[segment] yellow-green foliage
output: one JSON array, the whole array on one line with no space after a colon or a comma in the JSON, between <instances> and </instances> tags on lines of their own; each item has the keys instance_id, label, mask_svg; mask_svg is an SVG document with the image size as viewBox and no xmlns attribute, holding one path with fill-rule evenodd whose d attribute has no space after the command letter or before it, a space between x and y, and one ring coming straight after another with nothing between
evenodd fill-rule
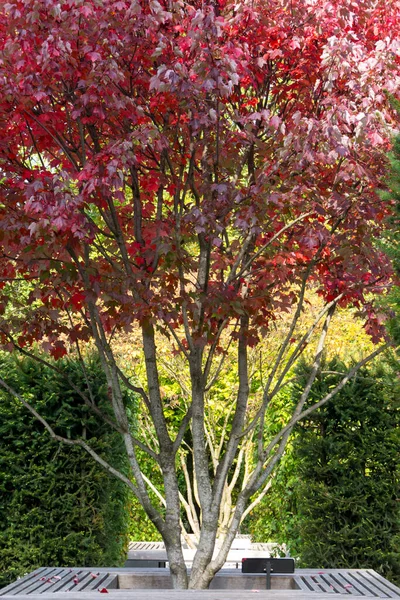
<instances>
[{"instance_id":1,"label":"yellow-green foliage","mask_svg":"<svg viewBox=\"0 0 400 600\"><path fill-rule=\"evenodd\" d=\"M173 352L173 339L167 345L164 338L158 337L157 344L162 397L168 425L172 436L176 433L176 421L182 410L190 404L190 377L185 364L180 357ZM231 418L237 391L237 349L233 343L225 356L223 367L213 386L206 395L207 424L218 444L222 435L229 432L229 420L224 431L225 417L231 410ZM356 316L356 310L342 309L334 317L329 334L325 353L328 359L336 355L347 360L359 360L361 356L372 351L372 342L364 330L363 324ZM270 333L257 346L249 351L250 388L249 411L254 413L262 397L263 389L270 368L289 327L292 316L284 312L271 327ZM128 335L115 338L114 347L126 372L140 385L145 386L145 370L143 354L141 350L141 337L137 330ZM292 406L288 387L283 387L282 391L273 400L267 414L267 425L270 435L275 434L288 420ZM130 530L132 540L160 540L160 535L145 514L138 501L133 500ZM322 301L316 293L309 291L306 304L293 339L298 340L308 329L323 305ZM150 478L153 484L163 493L162 479L158 470L150 459L143 456L142 464L145 475ZM140 425L137 435L152 447L152 424L145 418L146 408L138 414ZM307 356L311 356L315 346L311 342L305 352ZM181 482L181 490L184 494L186 486L183 476ZM228 347L228 338L221 341L221 347ZM152 500L162 509L159 500L155 495ZM287 379L294 377L291 371ZM185 523L185 513L181 516ZM218 360L213 371L217 370ZM190 446L190 433L187 440ZM153 449L158 450L154 444Z\"/></svg>"}]
</instances>

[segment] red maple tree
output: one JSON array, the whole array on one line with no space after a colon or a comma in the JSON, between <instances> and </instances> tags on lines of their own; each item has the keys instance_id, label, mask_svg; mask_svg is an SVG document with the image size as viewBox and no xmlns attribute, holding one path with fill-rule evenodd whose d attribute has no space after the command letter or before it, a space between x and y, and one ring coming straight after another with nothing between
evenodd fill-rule
<instances>
[{"instance_id":1,"label":"red maple tree","mask_svg":"<svg viewBox=\"0 0 400 600\"><path fill-rule=\"evenodd\" d=\"M369 332L379 339L380 331L370 295L385 288L392 271L373 241L381 231L388 208L374 193L382 177L393 122L386 94L398 91L400 2L377 0L207 0L9 0L0 6L0 213L1 341L4 348L29 352L38 341L55 359L87 341L96 344L107 378L114 415L112 424L123 435L132 471L129 479L95 454L84 440L63 440L80 445L131 488L164 538L175 586L206 587L223 562L251 498L263 489L303 408L318 370L331 317L338 306L356 305L366 315ZM252 474L239 490L218 554L212 558L223 499L246 436L262 430L269 405L314 334L318 334L309 381L289 423L268 444L260 436ZM224 354L223 340L237 347L238 381L235 404L218 464L211 469L205 422L205 397ZM157 367L156 329L187 362L191 378L191 401L173 435L167 426ZM198 505L190 516L200 538L189 580L181 549L181 502L176 461L186 431L191 430ZM283 311L291 314L291 325L277 355L272 359L262 399L255 410L249 411L247 349L257 343ZM113 352L112 332L141 328L148 386L142 389L129 382ZM131 433L120 390L126 384L141 395L144 409L152 418L157 448ZM140 468L138 449L159 465L164 481L165 514L155 506ZM308 287L323 296L324 306L307 334L293 341ZM17 391L1 384L22 401L56 438L61 439ZM341 388L355 369L343 378Z\"/></svg>"}]
</instances>

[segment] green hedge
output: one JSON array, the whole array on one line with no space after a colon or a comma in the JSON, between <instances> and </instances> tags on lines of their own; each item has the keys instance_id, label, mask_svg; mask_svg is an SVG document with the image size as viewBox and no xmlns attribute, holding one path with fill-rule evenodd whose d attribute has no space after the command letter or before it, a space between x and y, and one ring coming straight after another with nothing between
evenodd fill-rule
<instances>
[{"instance_id":1,"label":"green hedge","mask_svg":"<svg viewBox=\"0 0 400 600\"><path fill-rule=\"evenodd\" d=\"M111 477L80 448L65 446L52 440L41 424L14 398L0 391L0 587L39 566L110 566L122 564L125 560L128 538L130 502L128 491L122 483ZM82 406L82 401L70 387L65 378L47 367L29 359L17 361L12 356L1 356L0 376L21 393L42 413L60 434L69 437L85 436L99 453L118 467L124 469L124 455L119 436L111 432L109 426ZM90 358L85 366L97 402L106 411L109 404L103 375L98 360ZM63 360L57 362L57 367L81 389L87 388L79 362Z\"/></svg>"},{"instance_id":2,"label":"green hedge","mask_svg":"<svg viewBox=\"0 0 400 600\"><path fill-rule=\"evenodd\" d=\"M400 438L399 383L396 373L382 364L361 371L342 391L335 399L314 413L298 427L277 476L269 498L259 507L250 523L250 529L255 539L271 538L287 544L292 556L297 557L299 566L319 568L372 568L394 581L400 581L400 469L399 458ZM335 386L340 376L336 373L347 371L347 366L335 360L326 367L327 374L320 377L314 386L310 401L314 403ZM301 388L301 384L292 390L296 399Z\"/></svg>"}]
</instances>

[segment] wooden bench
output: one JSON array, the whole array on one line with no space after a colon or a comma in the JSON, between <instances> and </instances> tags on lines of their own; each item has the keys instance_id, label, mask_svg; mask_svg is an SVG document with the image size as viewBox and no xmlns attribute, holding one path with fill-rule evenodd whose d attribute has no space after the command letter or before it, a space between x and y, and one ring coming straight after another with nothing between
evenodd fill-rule
<instances>
[{"instance_id":1,"label":"wooden bench","mask_svg":"<svg viewBox=\"0 0 400 600\"><path fill-rule=\"evenodd\" d=\"M112 589L118 589L118 574L110 572L102 572L96 569L92 570L46 567L36 569L36 570L21 578L5 587L0 589L0 595L19 595L38 594L71 591L96 591L101 588Z\"/></svg>"},{"instance_id":2,"label":"wooden bench","mask_svg":"<svg viewBox=\"0 0 400 600\"><path fill-rule=\"evenodd\" d=\"M166 549L162 542L131 542L129 548L125 567L143 568L150 568L165 567L168 560ZM232 546L228 554L225 567L236 568L240 567L244 555L250 558L270 556L271 552L276 546L276 544L250 544L247 538L243 539L243 544L240 539L235 538L235 542ZM183 554L186 566L191 567L196 550L192 548L188 548L184 545L183 550ZM217 554L217 547L214 554Z\"/></svg>"},{"instance_id":3,"label":"wooden bench","mask_svg":"<svg viewBox=\"0 0 400 600\"><path fill-rule=\"evenodd\" d=\"M227 589L222 585L223 589L215 589L212 593L226 591L232 598L238 594L243 594L254 588L258 588L262 594L272 593L271 599L277 593L290 595L290 598L301 600L306 596L316 598L330 594L337 594L337 599L351 595L371 597L400 599L400 589L371 569L325 569L297 569L290 577L292 581L291 589L274 589L265 591L265 579L263 575L261 585L253 585L250 579L246 582L242 578L251 578L252 574L243 574L235 569L220 572L216 578L228 577L240 584L234 589ZM70 598L79 596L83 600L88 599L103 588L111 591L115 590L121 600L123 592L135 594L135 600L139 600L136 593L140 590L119 589L118 575L140 574L141 578L147 574L145 569L114 568L78 569L44 567L36 570L0 590L0 596L26 596L34 594L45 594L50 596L58 592L70 592ZM165 577L165 584L169 583L169 569L149 569L147 573ZM140 591L149 594L166 590L149 590ZM271 573L271 580L280 579L280 575ZM193 591L189 591L191 599ZM166 599L160 595L161 600Z\"/></svg>"},{"instance_id":4,"label":"wooden bench","mask_svg":"<svg viewBox=\"0 0 400 600\"><path fill-rule=\"evenodd\" d=\"M244 600L243 590L165 590L155 589L149 590L137 589L132 594L132 590L111 590L111 595L110 600ZM252 590L257 592L256 600L310 600L310 594L302 592L290 590ZM68 593L68 600L101 600L98 592L91 591L84 593L82 598L82 593L72 591ZM322 593L313 594L313 600L326 600L326 595ZM41 600L54 600L54 595L50 594L45 594L41 596ZM32 595L20 595L17 600L32 600ZM334 600L347 600L348 596L336 595ZM10 600L15 597L9 596L3 596L4 600Z\"/></svg>"},{"instance_id":5,"label":"wooden bench","mask_svg":"<svg viewBox=\"0 0 400 600\"><path fill-rule=\"evenodd\" d=\"M293 576L294 581L299 588L303 591L307 591L345 594L361 596L370 596L382 598L400 598L400 589L396 586L371 569L328 569L324 570L310 569L297 569Z\"/></svg>"}]
</instances>

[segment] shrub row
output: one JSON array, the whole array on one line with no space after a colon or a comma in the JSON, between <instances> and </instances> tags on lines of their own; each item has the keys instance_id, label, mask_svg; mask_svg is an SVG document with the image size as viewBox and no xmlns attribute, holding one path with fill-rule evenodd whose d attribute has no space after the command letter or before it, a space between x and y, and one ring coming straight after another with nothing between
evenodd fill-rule
<instances>
[{"instance_id":1,"label":"shrub row","mask_svg":"<svg viewBox=\"0 0 400 600\"><path fill-rule=\"evenodd\" d=\"M312 414L298 426L275 479L273 487L263 503L258 507L248 525L255 540L264 541L270 539L286 544L292 556L298 558L298 566L320 568L373 568L393 581L400 582L400 465L399 458L400 436L399 384L396 372L382 364L361 371L341 392L336 398ZM334 387L347 367L338 360L326 365L325 372L314 385L310 403L316 402ZM292 388L294 399L298 398L307 368L303 366L298 386Z\"/></svg>"},{"instance_id":2,"label":"shrub row","mask_svg":"<svg viewBox=\"0 0 400 600\"><path fill-rule=\"evenodd\" d=\"M111 477L80 448L66 446L54 441L43 427L16 399L1 390L0 395L0 531L0 587L39 566L106 566L119 565L125 561L128 539L130 500L126 487L119 481ZM72 438L84 436L97 451L117 468L124 469L124 455L119 436L110 431L109 426L82 405L82 400L71 388L66 379L70 378L78 388L86 391L89 382L97 404L106 412L109 405L104 377L97 358L88 359L85 376L79 363L68 360L58 361L57 366L61 373L56 373L48 367L29 359L17 361L12 356L1 356L0 376L29 400L61 435Z\"/></svg>"}]
</instances>

